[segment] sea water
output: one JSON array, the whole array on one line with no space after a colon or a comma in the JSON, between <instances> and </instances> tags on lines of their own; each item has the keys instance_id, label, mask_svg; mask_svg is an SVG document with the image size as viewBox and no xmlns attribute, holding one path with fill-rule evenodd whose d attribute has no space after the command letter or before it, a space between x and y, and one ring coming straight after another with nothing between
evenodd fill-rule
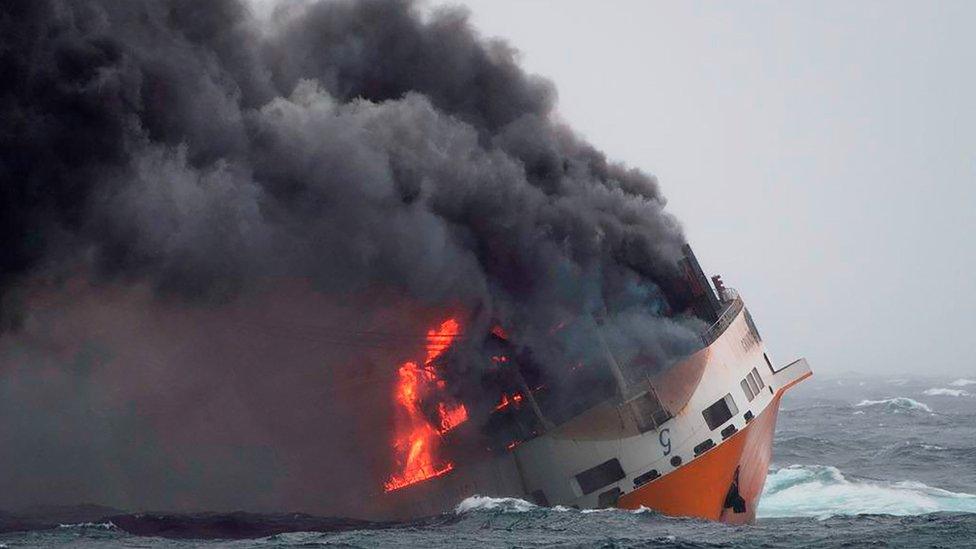
<instances>
[{"instance_id":1,"label":"sea water","mask_svg":"<svg viewBox=\"0 0 976 549\"><path fill-rule=\"evenodd\" d=\"M63 525L56 529L0 534L0 548L65 546L80 547L428 547L919 547L976 547L976 395L976 375L946 378L889 379L816 376L787 394L782 404L771 467L755 525L736 527L688 519L663 517L651 511L581 511L563 507L545 508L514 498L471 497L459 502L453 512L412 522L332 531L292 532L245 540L183 540L135 536L110 523Z\"/></svg>"}]
</instances>

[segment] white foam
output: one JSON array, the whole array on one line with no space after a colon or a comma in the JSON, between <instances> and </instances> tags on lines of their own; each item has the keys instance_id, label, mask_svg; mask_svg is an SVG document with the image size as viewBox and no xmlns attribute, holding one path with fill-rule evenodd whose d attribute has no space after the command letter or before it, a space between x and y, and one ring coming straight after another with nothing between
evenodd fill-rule
<instances>
[{"instance_id":1,"label":"white foam","mask_svg":"<svg viewBox=\"0 0 976 549\"><path fill-rule=\"evenodd\" d=\"M976 380L964 379L966 378L961 378L954 381L949 384L951 386L961 387L971 385L976 385Z\"/></svg>"},{"instance_id":2,"label":"white foam","mask_svg":"<svg viewBox=\"0 0 976 549\"><path fill-rule=\"evenodd\" d=\"M849 480L835 467L814 465L808 466L792 465L769 474L757 514L761 517L814 517L823 519L832 516L866 514L915 515L936 512L976 512L976 495L944 490L913 481L889 483Z\"/></svg>"},{"instance_id":3,"label":"white foam","mask_svg":"<svg viewBox=\"0 0 976 549\"><path fill-rule=\"evenodd\" d=\"M924 391L923 394L930 396L948 396L955 397L968 396L969 393L961 389L937 388L931 388Z\"/></svg>"},{"instance_id":4,"label":"white foam","mask_svg":"<svg viewBox=\"0 0 976 549\"><path fill-rule=\"evenodd\" d=\"M66 529L75 529L92 528L110 530L117 529L116 525L110 521L102 523L89 522L66 524L59 524L57 528Z\"/></svg>"},{"instance_id":5,"label":"white foam","mask_svg":"<svg viewBox=\"0 0 976 549\"><path fill-rule=\"evenodd\" d=\"M892 398L879 400L863 400L854 406L857 407L862 407L883 406L887 409L895 412L916 411L932 412L932 409L927 405L907 397L896 397Z\"/></svg>"},{"instance_id":6,"label":"white foam","mask_svg":"<svg viewBox=\"0 0 976 549\"><path fill-rule=\"evenodd\" d=\"M461 514L473 511L498 510L505 512L527 512L538 508L538 506L522 499L514 498L498 498L486 496L475 495L467 498L460 502L455 509L455 514Z\"/></svg>"}]
</instances>

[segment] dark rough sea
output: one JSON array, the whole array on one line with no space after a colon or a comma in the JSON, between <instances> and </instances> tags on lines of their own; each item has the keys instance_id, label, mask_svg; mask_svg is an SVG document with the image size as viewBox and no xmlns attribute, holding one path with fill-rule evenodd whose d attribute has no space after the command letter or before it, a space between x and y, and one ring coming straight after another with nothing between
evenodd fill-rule
<instances>
[{"instance_id":1,"label":"dark rough sea","mask_svg":"<svg viewBox=\"0 0 976 549\"><path fill-rule=\"evenodd\" d=\"M537 507L521 500L473 497L459 503L455 512L408 523L372 524L291 515L271 517L244 516L120 517L113 521L57 525L0 534L0 547L233 547L237 548L312 547L776 547L976 547L976 374L960 378L864 378L816 376L785 396L779 420L773 462L755 525L734 527L686 519L667 518L648 511L588 511ZM190 537L203 530L209 536L252 531L256 537L244 539L179 539L158 535ZM0 515L0 522L8 531L16 517ZM296 530L261 536L262 530L277 531Z\"/></svg>"}]
</instances>

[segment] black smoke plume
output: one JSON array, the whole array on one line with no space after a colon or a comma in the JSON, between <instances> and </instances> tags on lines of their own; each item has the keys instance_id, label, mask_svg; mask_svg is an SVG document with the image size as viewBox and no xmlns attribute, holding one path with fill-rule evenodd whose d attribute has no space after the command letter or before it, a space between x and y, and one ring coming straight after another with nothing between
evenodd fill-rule
<instances>
[{"instance_id":1,"label":"black smoke plume","mask_svg":"<svg viewBox=\"0 0 976 549\"><path fill-rule=\"evenodd\" d=\"M667 315L681 310L675 265L684 238L653 177L608 160L554 117L555 91L550 81L523 72L510 45L478 36L462 9L427 9L401 0L325 1L281 6L268 21L253 18L248 5L233 1L7 0L0 5L0 403L0 506L88 500L128 508L290 509L368 515L376 482L389 468L389 408L364 405L366 392L388 395L391 374L428 328L448 314L460 315L466 334L485 334L496 324L510 332L510 345L531 351L536 363L562 365L592 358L594 315L605 318L604 335L622 363L641 353L664 363L695 345L694 322ZM457 359L453 391L462 399L477 399L478 349ZM458 348L478 348L481 336L466 338Z\"/></svg>"}]
</instances>

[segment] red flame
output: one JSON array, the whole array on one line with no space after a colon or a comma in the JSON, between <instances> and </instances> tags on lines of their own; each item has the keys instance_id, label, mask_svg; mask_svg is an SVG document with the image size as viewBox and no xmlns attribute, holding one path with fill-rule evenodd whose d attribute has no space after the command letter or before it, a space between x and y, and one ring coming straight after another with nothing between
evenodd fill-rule
<instances>
[{"instance_id":1,"label":"red flame","mask_svg":"<svg viewBox=\"0 0 976 549\"><path fill-rule=\"evenodd\" d=\"M515 392L509 399L509 396L504 393L502 394L500 402L495 408L496 411L504 409L513 404L517 405L521 403L524 397L519 393Z\"/></svg>"},{"instance_id":2,"label":"red flame","mask_svg":"<svg viewBox=\"0 0 976 549\"><path fill-rule=\"evenodd\" d=\"M431 387L444 388L444 382L438 378L433 362L452 344L459 334L459 323L454 319L449 319L427 333L427 352L423 369L411 361L403 363L398 371L398 380L395 391L396 400L403 413L403 421L398 425L394 448L401 464L401 473L392 475L383 488L388 492L438 476L445 474L454 468L454 464L449 461L438 463L435 455L440 435L449 431L468 419L468 414L464 404L450 406L442 402L437 407L439 423L438 429L431 425L421 409L420 403L424 392Z\"/></svg>"}]
</instances>

